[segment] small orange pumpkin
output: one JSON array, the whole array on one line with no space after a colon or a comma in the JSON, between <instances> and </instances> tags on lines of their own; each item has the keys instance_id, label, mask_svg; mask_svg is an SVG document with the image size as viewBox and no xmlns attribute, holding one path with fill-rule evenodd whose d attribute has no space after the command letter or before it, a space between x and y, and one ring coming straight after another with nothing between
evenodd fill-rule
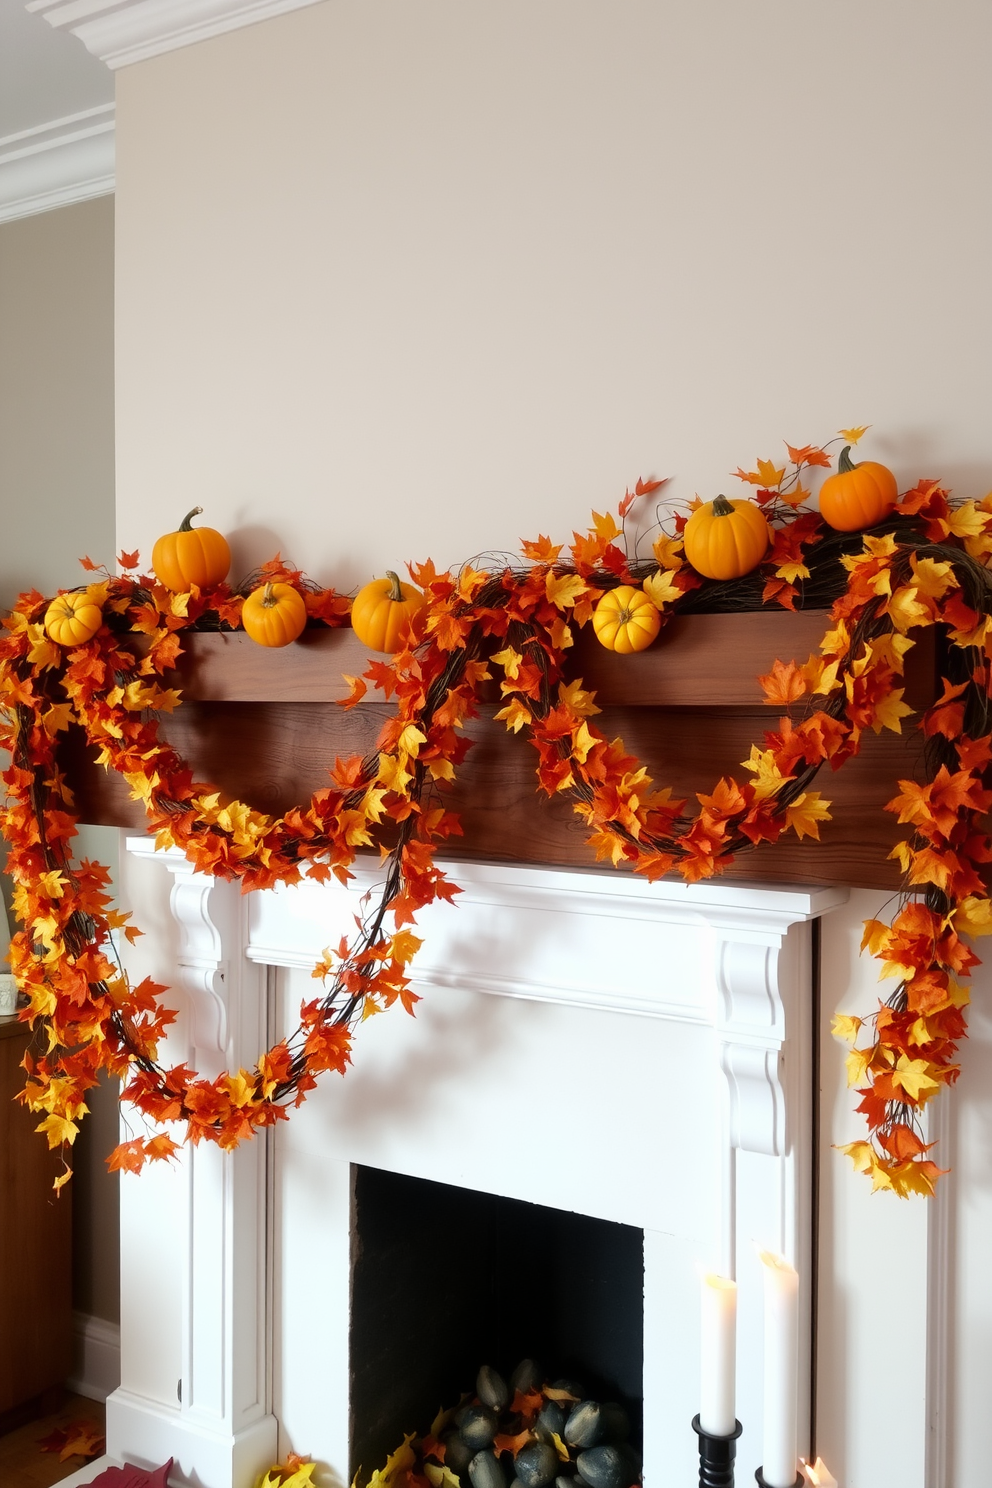
<instances>
[{"instance_id":1,"label":"small orange pumpkin","mask_svg":"<svg viewBox=\"0 0 992 1488\"><path fill-rule=\"evenodd\" d=\"M255 590L245 599L242 609L242 623L247 634L258 644L268 647L282 647L296 640L305 628L307 621L306 605L300 593L291 585L281 582L268 582Z\"/></svg>"},{"instance_id":2,"label":"small orange pumpkin","mask_svg":"<svg viewBox=\"0 0 992 1488\"><path fill-rule=\"evenodd\" d=\"M372 650L394 654L400 647L403 634L410 619L427 603L423 593L411 585L401 582L395 572L387 571L384 579L373 581L363 587L353 601L351 615L353 629L361 642Z\"/></svg>"},{"instance_id":3,"label":"small orange pumpkin","mask_svg":"<svg viewBox=\"0 0 992 1488\"><path fill-rule=\"evenodd\" d=\"M600 643L608 649L624 655L640 651L649 646L658 634L661 626L661 614L643 590L629 585L621 585L606 593L598 602L593 612L593 629Z\"/></svg>"},{"instance_id":4,"label":"small orange pumpkin","mask_svg":"<svg viewBox=\"0 0 992 1488\"><path fill-rule=\"evenodd\" d=\"M683 539L686 558L699 573L710 579L727 580L741 577L756 568L763 558L770 544L770 534L766 518L757 505L746 499L729 500L721 494L712 501L704 504L692 513L684 529Z\"/></svg>"},{"instance_id":5,"label":"small orange pumpkin","mask_svg":"<svg viewBox=\"0 0 992 1488\"><path fill-rule=\"evenodd\" d=\"M824 481L819 494L820 513L829 526L837 531L850 532L873 526L885 518L896 502L898 489L895 477L887 467L872 461L855 463L850 460L850 446L845 446L840 453L837 472Z\"/></svg>"},{"instance_id":6,"label":"small orange pumpkin","mask_svg":"<svg viewBox=\"0 0 992 1488\"><path fill-rule=\"evenodd\" d=\"M44 623L45 630L51 640L62 647L69 647L81 645L93 637L99 629L103 621L102 611L87 589L57 595L47 607Z\"/></svg>"},{"instance_id":7,"label":"small orange pumpkin","mask_svg":"<svg viewBox=\"0 0 992 1488\"><path fill-rule=\"evenodd\" d=\"M191 528L191 519L203 511L198 505L188 513L177 531L160 537L153 546L152 568L159 581L169 590L176 593L187 592L194 583L202 590L213 588L227 577L231 563L230 547L222 534L209 527Z\"/></svg>"}]
</instances>

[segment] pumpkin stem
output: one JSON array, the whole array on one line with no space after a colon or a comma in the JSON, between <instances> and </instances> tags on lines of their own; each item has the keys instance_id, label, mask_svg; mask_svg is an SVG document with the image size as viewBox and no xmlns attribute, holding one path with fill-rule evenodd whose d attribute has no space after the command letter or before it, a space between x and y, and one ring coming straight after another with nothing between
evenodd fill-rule
<instances>
[{"instance_id":1,"label":"pumpkin stem","mask_svg":"<svg viewBox=\"0 0 992 1488\"><path fill-rule=\"evenodd\" d=\"M711 502L712 512L715 517L724 517L733 515L734 508L731 503L724 495L720 494Z\"/></svg>"},{"instance_id":2,"label":"pumpkin stem","mask_svg":"<svg viewBox=\"0 0 992 1488\"><path fill-rule=\"evenodd\" d=\"M192 530L191 525L191 518L202 513L203 508L197 505L185 516L178 530L181 532L188 532Z\"/></svg>"},{"instance_id":3,"label":"pumpkin stem","mask_svg":"<svg viewBox=\"0 0 992 1488\"><path fill-rule=\"evenodd\" d=\"M403 594L400 580L395 572L391 571L386 571L386 577L390 582L391 586L388 595L389 602L398 603L403 601Z\"/></svg>"},{"instance_id":4,"label":"pumpkin stem","mask_svg":"<svg viewBox=\"0 0 992 1488\"><path fill-rule=\"evenodd\" d=\"M278 604L278 599L273 594L273 585L271 581L267 581L261 603L263 607L269 608L274 607Z\"/></svg>"},{"instance_id":5,"label":"pumpkin stem","mask_svg":"<svg viewBox=\"0 0 992 1488\"><path fill-rule=\"evenodd\" d=\"M838 459L838 473L843 474L848 473L858 468L856 464L849 459L851 446L849 445L843 448Z\"/></svg>"}]
</instances>

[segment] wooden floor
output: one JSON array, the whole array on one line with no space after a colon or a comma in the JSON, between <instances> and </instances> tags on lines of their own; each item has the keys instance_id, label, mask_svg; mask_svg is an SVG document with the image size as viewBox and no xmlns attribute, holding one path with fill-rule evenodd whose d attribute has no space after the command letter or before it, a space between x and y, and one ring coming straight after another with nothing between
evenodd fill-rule
<instances>
[{"instance_id":1,"label":"wooden floor","mask_svg":"<svg viewBox=\"0 0 992 1488\"><path fill-rule=\"evenodd\" d=\"M0 1438L0 1485L4 1488L48 1488L75 1472L84 1465L85 1459L77 1456L60 1463L58 1452L42 1452L37 1443L58 1427L73 1421L86 1420L95 1422L102 1433L106 1414L102 1404L80 1396L70 1395L64 1407L56 1413L33 1421Z\"/></svg>"}]
</instances>

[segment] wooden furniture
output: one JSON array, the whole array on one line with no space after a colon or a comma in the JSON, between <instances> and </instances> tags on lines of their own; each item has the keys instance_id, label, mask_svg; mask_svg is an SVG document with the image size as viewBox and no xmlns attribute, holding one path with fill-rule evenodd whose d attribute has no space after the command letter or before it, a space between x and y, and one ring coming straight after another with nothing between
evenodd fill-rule
<instances>
[{"instance_id":1,"label":"wooden furniture","mask_svg":"<svg viewBox=\"0 0 992 1488\"><path fill-rule=\"evenodd\" d=\"M63 1168L56 1152L51 1152L35 1129L40 1118L13 1099L25 1082L21 1062L32 1034L15 1016L0 1017L0 1329L0 1429L5 1430L57 1403L50 1392L60 1391L70 1369L71 1333L71 1202L69 1185L56 1194L51 1185Z\"/></svg>"},{"instance_id":2,"label":"wooden furniture","mask_svg":"<svg viewBox=\"0 0 992 1488\"><path fill-rule=\"evenodd\" d=\"M280 813L325 784L335 757L372 750L391 705L369 700L347 711L336 704L350 692L342 674L361 675L370 655L350 630L311 630L287 648L267 651L241 633L188 633L175 679L187 701L161 728L190 763L196 776L266 811ZM569 656L569 671L595 690L602 714L593 721L610 737L620 735L659 784L669 784L682 796L710 790L722 774L745 776L740 763L778 722L778 711L765 705L755 677L770 670L774 658L804 660L817 648L827 626L826 611L741 613L674 617L649 650L627 658L608 653L585 631ZM835 773L825 766L815 787L832 802L833 820L821 827L821 843L785 838L774 848L741 853L728 872L747 879L898 888L901 876L889 853L904 831L882 807L896 792L897 778L922 778L922 737L909 718L902 734L868 735L860 756ZM475 742L446 801L461 816L465 835L448 844L448 856L579 868L593 866L583 826L564 797L538 797L533 748L491 718L500 705L495 691L468 732ZM142 830L145 816L119 776L101 769L77 730L66 747L66 772L84 820ZM936 695L933 629L921 632L907 660L906 701L919 709Z\"/></svg>"}]
</instances>

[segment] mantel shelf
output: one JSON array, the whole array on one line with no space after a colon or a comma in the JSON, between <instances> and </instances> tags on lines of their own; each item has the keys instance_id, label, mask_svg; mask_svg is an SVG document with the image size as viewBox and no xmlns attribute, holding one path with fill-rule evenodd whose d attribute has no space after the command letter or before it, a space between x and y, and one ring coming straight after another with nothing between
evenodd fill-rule
<instances>
[{"instance_id":1,"label":"mantel shelf","mask_svg":"<svg viewBox=\"0 0 992 1488\"><path fill-rule=\"evenodd\" d=\"M268 812L282 812L325 784L335 757L371 750L391 704L369 700L346 712L336 704L350 692L343 674L361 675L372 655L350 630L312 629L288 648L268 651L241 633L188 632L174 682L183 690L184 706L163 721L162 732L189 761L196 775ZM777 658L802 660L818 648L828 621L824 611L738 613L675 617L650 649L631 657L616 657L583 631L569 657L569 672L595 691L602 713L595 722L610 737L619 734L660 784L670 784L679 795L708 790L721 775L740 772L740 763L778 718L764 703L756 680ZM882 809L900 778L921 776L923 738L911 725L902 735L868 736L858 757L836 773L824 771L819 788L831 800L833 820L823 826L821 843L785 839L773 848L740 854L728 872L747 879L897 888L900 873L888 854L901 833L894 817ZM499 704L494 695L467 731L475 743L447 800L462 818L465 835L453 843L453 856L578 868L591 866L583 825L566 800L538 797L533 749L491 719ZM120 778L99 768L78 731L66 747L66 768L84 821L142 829L145 819ZM935 696L933 633L928 629L908 656L906 701L919 709Z\"/></svg>"}]
</instances>

